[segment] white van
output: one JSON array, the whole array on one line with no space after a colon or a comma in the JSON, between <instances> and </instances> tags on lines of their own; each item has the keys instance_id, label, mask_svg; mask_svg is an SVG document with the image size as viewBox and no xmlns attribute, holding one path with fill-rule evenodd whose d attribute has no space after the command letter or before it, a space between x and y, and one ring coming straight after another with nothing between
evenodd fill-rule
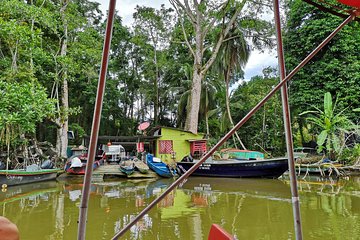
<instances>
[{"instance_id":1,"label":"white van","mask_svg":"<svg viewBox=\"0 0 360 240\"><path fill-rule=\"evenodd\" d=\"M107 161L108 162L113 162L117 163L125 158L126 154L124 147L121 145L111 145L106 147L105 153Z\"/></svg>"}]
</instances>

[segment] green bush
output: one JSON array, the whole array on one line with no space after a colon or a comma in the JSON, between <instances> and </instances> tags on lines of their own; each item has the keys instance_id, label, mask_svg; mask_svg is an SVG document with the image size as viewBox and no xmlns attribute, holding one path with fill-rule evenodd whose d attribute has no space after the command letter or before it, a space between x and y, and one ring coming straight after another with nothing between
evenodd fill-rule
<instances>
[{"instance_id":1,"label":"green bush","mask_svg":"<svg viewBox=\"0 0 360 240\"><path fill-rule=\"evenodd\" d=\"M341 163L345 165L352 165L356 163L358 161L360 161L360 144L356 144L353 148L348 148L344 149L338 158Z\"/></svg>"}]
</instances>

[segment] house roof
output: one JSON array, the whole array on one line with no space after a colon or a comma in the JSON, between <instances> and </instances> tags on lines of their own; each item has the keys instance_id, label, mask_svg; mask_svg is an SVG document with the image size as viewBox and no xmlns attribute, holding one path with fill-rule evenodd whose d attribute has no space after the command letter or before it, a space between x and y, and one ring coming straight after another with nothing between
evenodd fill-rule
<instances>
[{"instance_id":1,"label":"house roof","mask_svg":"<svg viewBox=\"0 0 360 240\"><path fill-rule=\"evenodd\" d=\"M189 139L186 141L193 142L206 141L209 139Z\"/></svg>"},{"instance_id":2,"label":"house roof","mask_svg":"<svg viewBox=\"0 0 360 240\"><path fill-rule=\"evenodd\" d=\"M163 128L174 130L184 132L190 133L196 135L205 135L204 133L200 133L194 134L193 132L184 130L179 128L172 127L162 126L156 126L154 127L148 132L151 133L152 136L156 130Z\"/></svg>"}]
</instances>

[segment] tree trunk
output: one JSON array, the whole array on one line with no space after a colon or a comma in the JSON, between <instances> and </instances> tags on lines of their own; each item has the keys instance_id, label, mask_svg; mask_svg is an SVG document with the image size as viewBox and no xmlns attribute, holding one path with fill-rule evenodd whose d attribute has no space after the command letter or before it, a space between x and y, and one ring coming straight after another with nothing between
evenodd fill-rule
<instances>
[{"instance_id":1,"label":"tree trunk","mask_svg":"<svg viewBox=\"0 0 360 240\"><path fill-rule=\"evenodd\" d=\"M235 126L233 122L232 116L231 116L229 96L229 84L230 74L230 70L229 68L225 76L226 92L226 108L228 116L230 122L232 127L234 127ZM244 150L246 150L246 148L242 141L241 140L237 132L235 130L235 134L237 139ZM235 146L236 148L236 143ZM235 141L234 142L235 144Z\"/></svg>"},{"instance_id":2,"label":"tree trunk","mask_svg":"<svg viewBox=\"0 0 360 240\"><path fill-rule=\"evenodd\" d=\"M303 147L305 143L305 141L303 129L304 128L303 119L299 118L301 119L298 119L299 129L301 139L301 143Z\"/></svg>"},{"instance_id":3,"label":"tree trunk","mask_svg":"<svg viewBox=\"0 0 360 240\"><path fill-rule=\"evenodd\" d=\"M13 52L12 48L10 48L11 56L12 54L12 59L11 70L14 72L16 72L18 67L17 66L17 58L18 46L17 48L18 44L18 40L17 39L14 51Z\"/></svg>"},{"instance_id":4,"label":"tree trunk","mask_svg":"<svg viewBox=\"0 0 360 240\"><path fill-rule=\"evenodd\" d=\"M208 91L206 94L206 107L205 116L206 128L206 132L208 138L209 136L209 127L208 114L208 110L209 112L208 107Z\"/></svg>"},{"instance_id":5,"label":"tree trunk","mask_svg":"<svg viewBox=\"0 0 360 240\"><path fill-rule=\"evenodd\" d=\"M68 138L67 134L68 130L68 113L60 113L59 119L57 121L58 125L57 138L56 149L60 157L67 158L67 154ZM65 15L66 7L67 9L68 0L65 0L61 3L63 4L60 10L61 16L63 23L64 32L63 39L61 45L61 49L60 53L61 57L65 57L67 53L68 29L67 20ZM63 108L66 112L69 108L68 95L68 89L67 72L65 66L61 75L62 86L61 91L61 103Z\"/></svg>"},{"instance_id":6,"label":"tree trunk","mask_svg":"<svg viewBox=\"0 0 360 240\"><path fill-rule=\"evenodd\" d=\"M195 69L194 68L192 86L189 104L187 107L187 115L185 125L185 130L191 132L195 134L197 133L198 119L200 104L201 87L201 83L203 78L203 76L199 70Z\"/></svg>"},{"instance_id":7,"label":"tree trunk","mask_svg":"<svg viewBox=\"0 0 360 240\"><path fill-rule=\"evenodd\" d=\"M159 70L157 60L157 51L155 46L154 49L154 54L155 72L154 86L155 90L154 109L154 121L156 126L159 120L158 112L159 108L159 85L158 87L159 81Z\"/></svg>"},{"instance_id":8,"label":"tree trunk","mask_svg":"<svg viewBox=\"0 0 360 240\"><path fill-rule=\"evenodd\" d=\"M201 85L204 75L202 70L203 48L203 35L201 23L199 13L197 16L197 23L195 27L196 31L196 49L194 55L193 75L191 92L190 93L190 100L187 107L187 113L185 125L185 130L197 134L198 123L199 113L201 94Z\"/></svg>"},{"instance_id":9,"label":"tree trunk","mask_svg":"<svg viewBox=\"0 0 360 240\"><path fill-rule=\"evenodd\" d=\"M61 158L67 158L67 154L68 138L67 134L68 130L68 122L67 120L60 124L60 125L57 130L57 135L56 150L58 154Z\"/></svg>"},{"instance_id":10,"label":"tree trunk","mask_svg":"<svg viewBox=\"0 0 360 240\"><path fill-rule=\"evenodd\" d=\"M263 106L263 116L262 131L262 137L263 135L262 142L262 148L265 149L265 140L266 124L266 102Z\"/></svg>"}]
</instances>

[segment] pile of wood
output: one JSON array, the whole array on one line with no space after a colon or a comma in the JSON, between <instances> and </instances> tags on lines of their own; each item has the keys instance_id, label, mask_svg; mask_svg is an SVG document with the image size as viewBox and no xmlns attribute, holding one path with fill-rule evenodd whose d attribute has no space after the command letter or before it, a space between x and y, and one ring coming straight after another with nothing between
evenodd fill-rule
<instances>
[{"instance_id":1,"label":"pile of wood","mask_svg":"<svg viewBox=\"0 0 360 240\"><path fill-rule=\"evenodd\" d=\"M48 142L38 142L34 139L30 139L26 146L25 144L19 146L15 149L11 150L10 151L9 155L6 149L0 149L0 162L2 162L1 166L6 166L6 162L8 159L9 169L18 169L25 168L27 165L36 164L40 165L44 160L50 160L55 163L58 158L56 151L52 144Z\"/></svg>"}]
</instances>

